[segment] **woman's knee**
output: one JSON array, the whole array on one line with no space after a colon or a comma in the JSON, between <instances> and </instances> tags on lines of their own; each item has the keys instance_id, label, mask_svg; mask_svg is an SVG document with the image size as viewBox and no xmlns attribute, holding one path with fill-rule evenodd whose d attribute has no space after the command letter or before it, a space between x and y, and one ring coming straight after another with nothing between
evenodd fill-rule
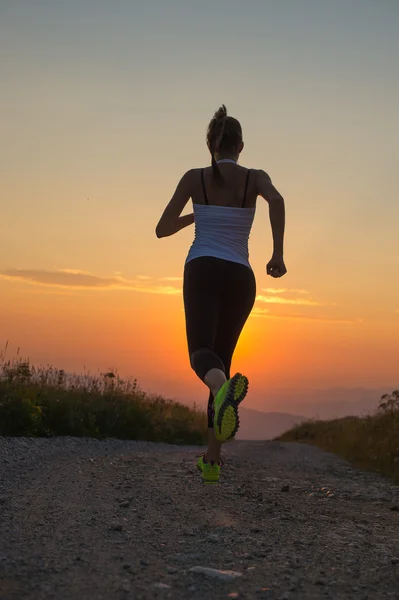
<instances>
[{"instance_id":1,"label":"woman's knee","mask_svg":"<svg viewBox=\"0 0 399 600\"><path fill-rule=\"evenodd\" d=\"M191 353L190 359L190 363L192 368L200 379L204 382L205 375L212 369L219 369L225 372L225 367L222 360L220 358L214 351L209 348L204 347L198 349Z\"/></svg>"}]
</instances>

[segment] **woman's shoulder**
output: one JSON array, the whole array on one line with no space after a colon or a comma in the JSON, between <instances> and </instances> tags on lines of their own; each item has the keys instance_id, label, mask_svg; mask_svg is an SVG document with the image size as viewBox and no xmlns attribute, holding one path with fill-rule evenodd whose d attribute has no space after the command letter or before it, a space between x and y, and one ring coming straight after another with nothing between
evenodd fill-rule
<instances>
[{"instance_id":1,"label":"woman's shoulder","mask_svg":"<svg viewBox=\"0 0 399 600\"><path fill-rule=\"evenodd\" d=\"M190 182L195 181L198 177L200 173L205 169L203 168L192 168L187 171L186 171L182 177L185 181Z\"/></svg>"},{"instance_id":2,"label":"woman's shoulder","mask_svg":"<svg viewBox=\"0 0 399 600\"><path fill-rule=\"evenodd\" d=\"M259 181L268 181L270 184L271 180L271 179L269 175L265 170L261 169L252 169L255 171L256 175L256 179Z\"/></svg>"},{"instance_id":3,"label":"woman's shoulder","mask_svg":"<svg viewBox=\"0 0 399 600\"><path fill-rule=\"evenodd\" d=\"M204 167L198 167L192 168L185 172L183 178L188 182L197 181L202 172L207 172L212 170L212 166L208 165ZM254 174L255 181L261 183L266 181L271 184L271 179L269 175L265 170L245 167L241 165L237 165L240 169L244 171L248 171Z\"/></svg>"}]
</instances>

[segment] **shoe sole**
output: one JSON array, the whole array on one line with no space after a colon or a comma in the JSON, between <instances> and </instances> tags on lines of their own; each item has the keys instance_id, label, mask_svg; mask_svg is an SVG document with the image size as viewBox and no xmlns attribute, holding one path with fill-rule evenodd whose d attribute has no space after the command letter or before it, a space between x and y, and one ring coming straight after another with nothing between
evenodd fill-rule
<instances>
[{"instance_id":1,"label":"shoe sole","mask_svg":"<svg viewBox=\"0 0 399 600\"><path fill-rule=\"evenodd\" d=\"M224 399L215 417L214 423L215 437L221 442L227 442L233 440L239 428L239 423L238 406L243 401L247 394L249 383L246 377L238 373L229 381L229 385Z\"/></svg>"},{"instance_id":2,"label":"shoe sole","mask_svg":"<svg viewBox=\"0 0 399 600\"><path fill-rule=\"evenodd\" d=\"M197 465L197 469L201 472L202 478L202 483L208 485L218 484L219 482L219 477L216 479L205 479L203 475L202 469Z\"/></svg>"}]
</instances>

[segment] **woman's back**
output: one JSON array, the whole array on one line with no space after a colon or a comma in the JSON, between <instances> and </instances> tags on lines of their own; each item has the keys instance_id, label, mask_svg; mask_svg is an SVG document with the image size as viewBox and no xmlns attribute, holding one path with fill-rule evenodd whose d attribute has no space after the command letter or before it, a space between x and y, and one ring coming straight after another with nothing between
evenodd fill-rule
<instances>
[{"instance_id":1,"label":"woman's back","mask_svg":"<svg viewBox=\"0 0 399 600\"><path fill-rule=\"evenodd\" d=\"M217 206L254 208L256 204L257 193L255 184L256 176L256 170L250 170L235 163L235 161L226 161L222 160L217 163L221 174L222 180L220 183L216 180L212 171L212 167L208 167L203 169L195 169L193 174L195 182L192 193L192 198L193 204L205 204Z\"/></svg>"},{"instance_id":2,"label":"woman's back","mask_svg":"<svg viewBox=\"0 0 399 600\"><path fill-rule=\"evenodd\" d=\"M238 263L250 267L249 259L248 242L255 214L256 192L254 193L254 180L255 172L239 166L231 161L219 161L222 182L216 181L211 168L197 170L193 173L195 182L192 194L195 228L195 238L187 257L186 263L196 258L207 256L211 256Z\"/></svg>"}]
</instances>

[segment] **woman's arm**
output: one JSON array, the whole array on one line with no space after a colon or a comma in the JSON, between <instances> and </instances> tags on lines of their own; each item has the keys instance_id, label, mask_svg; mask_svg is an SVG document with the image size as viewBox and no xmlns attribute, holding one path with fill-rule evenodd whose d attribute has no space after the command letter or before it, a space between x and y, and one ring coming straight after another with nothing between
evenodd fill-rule
<instances>
[{"instance_id":1,"label":"woman's arm","mask_svg":"<svg viewBox=\"0 0 399 600\"><path fill-rule=\"evenodd\" d=\"M263 197L269 204L269 214L273 238L273 253L271 261L267 264L267 273L275 277L280 277L287 272L283 259L283 255L285 224L285 204L282 196L273 185L269 176L266 172L260 170L257 174L257 193Z\"/></svg>"},{"instance_id":2,"label":"woman's arm","mask_svg":"<svg viewBox=\"0 0 399 600\"><path fill-rule=\"evenodd\" d=\"M192 172L190 169L181 179L172 198L165 209L156 228L156 234L158 238L166 237L176 233L185 227L194 223L194 213L191 214L180 216L191 196L192 182Z\"/></svg>"}]
</instances>

